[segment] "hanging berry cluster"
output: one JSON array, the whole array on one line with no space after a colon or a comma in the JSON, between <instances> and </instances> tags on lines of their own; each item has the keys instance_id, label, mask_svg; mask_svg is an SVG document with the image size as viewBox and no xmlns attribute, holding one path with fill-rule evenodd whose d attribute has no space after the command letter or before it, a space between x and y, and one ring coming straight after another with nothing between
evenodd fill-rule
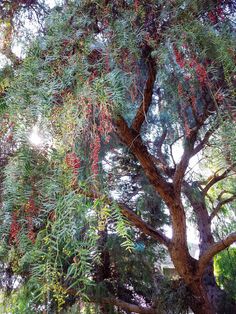
<instances>
[{"instance_id":1,"label":"hanging berry cluster","mask_svg":"<svg viewBox=\"0 0 236 314\"><path fill-rule=\"evenodd\" d=\"M38 212L38 210L35 203L33 196L31 196L25 207L25 212L27 223L27 227L28 231L27 235L29 239L33 242L35 241L36 234L34 231L34 227L33 220L36 216Z\"/></svg>"},{"instance_id":2,"label":"hanging berry cluster","mask_svg":"<svg viewBox=\"0 0 236 314\"><path fill-rule=\"evenodd\" d=\"M207 15L209 20L210 20L211 24L215 25L216 24L221 20L222 21L224 21L225 17L225 16L222 6L223 1L221 0L219 0L217 5L213 10L209 11Z\"/></svg>"},{"instance_id":3,"label":"hanging berry cluster","mask_svg":"<svg viewBox=\"0 0 236 314\"><path fill-rule=\"evenodd\" d=\"M91 153L91 163L92 161L91 170L92 172L95 177L98 175L99 171L99 165L98 167L99 159L99 155L101 147L101 139L99 134L95 132L94 137L90 145Z\"/></svg>"},{"instance_id":4,"label":"hanging berry cluster","mask_svg":"<svg viewBox=\"0 0 236 314\"><path fill-rule=\"evenodd\" d=\"M201 85L205 85L207 81L207 73L206 69L202 64L198 63L195 59L191 59L189 63L189 66L195 70L198 80Z\"/></svg>"},{"instance_id":5,"label":"hanging berry cluster","mask_svg":"<svg viewBox=\"0 0 236 314\"><path fill-rule=\"evenodd\" d=\"M178 49L176 45L174 43L173 47L173 51L175 56L176 62L179 66L180 68L184 68L185 64L184 56L183 55Z\"/></svg>"},{"instance_id":6,"label":"hanging berry cluster","mask_svg":"<svg viewBox=\"0 0 236 314\"><path fill-rule=\"evenodd\" d=\"M188 70L189 68L194 70L196 74L198 80L201 85L205 85L207 82L207 71L204 65L200 63L195 59L197 58L188 58L190 59L185 58L183 53L179 51L179 50L175 44L173 46L173 50L176 62L181 69L185 69L184 77L187 81L191 79L192 77L191 72L190 74ZM184 47L185 51L187 49L187 45L185 43Z\"/></svg>"},{"instance_id":7,"label":"hanging berry cluster","mask_svg":"<svg viewBox=\"0 0 236 314\"><path fill-rule=\"evenodd\" d=\"M134 0L134 6L135 12L138 12L139 8L139 0Z\"/></svg>"},{"instance_id":8,"label":"hanging berry cluster","mask_svg":"<svg viewBox=\"0 0 236 314\"><path fill-rule=\"evenodd\" d=\"M14 212L12 216L12 221L10 226L9 241L10 244L17 243L18 243L18 235L21 229L21 227L17 220L18 217L17 212Z\"/></svg>"},{"instance_id":9,"label":"hanging berry cluster","mask_svg":"<svg viewBox=\"0 0 236 314\"><path fill-rule=\"evenodd\" d=\"M112 122L111 115L106 107L102 107L102 108L99 113L98 118L99 122L98 123L98 130L100 134L100 136L104 138L105 142L105 143L109 143L110 139L110 134L112 131Z\"/></svg>"},{"instance_id":10,"label":"hanging berry cluster","mask_svg":"<svg viewBox=\"0 0 236 314\"><path fill-rule=\"evenodd\" d=\"M67 153L66 156L66 160L65 160L68 167L72 169L73 171L73 173L76 177L78 174L78 172L80 168L80 159L76 154L75 152L70 152L72 153Z\"/></svg>"},{"instance_id":11,"label":"hanging berry cluster","mask_svg":"<svg viewBox=\"0 0 236 314\"><path fill-rule=\"evenodd\" d=\"M183 45L183 49L184 53L180 51L174 43L173 47L173 51L176 62L181 69L183 73L184 83L179 82L177 88L179 97L181 100L181 115L183 119L184 128L186 137L190 137L192 128L197 122L201 123L202 115L202 109L197 108L197 102L196 91L194 85L194 77L196 77L199 83L202 88L208 84L208 76L206 68L203 64L198 62L196 58L192 56L191 52L186 43ZM188 51L191 56L190 58L187 54ZM195 121L195 123L192 122Z\"/></svg>"},{"instance_id":12,"label":"hanging berry cluster","mask_svg":"<svg viewBox=\"0 0 236 314\"><path fill-rule=\"evenodd\" d=\"M103 104L90 98L82 97L80 103L80 107L83 111L84 120L83 127L83 134L82 136L84 140L90 141L89 150L90 148L90 153L91 171L95 178L99 172L99 155L101 148L101 141L104 141L105 144L108 144L110 140L110 135L112 131L112 119L108 104L105 103ZM68 166L75 169L73 173L76 173L80 165L79 157L70 154L67 158L67 162Z\"/></svg>"},{"instance_id":13,"label":"hanging berry cluster","mask_svg":"<svg viewBox=\"0 0 236 314\"><path fill-rule=\"evenodd\" d=\"M112 131L113 128L112 123L112 118L108 108L106 105L102 105L100 104L99 108L99 112L97 116L97 120L94 125L93 124L95 130L90 147L91 151L91 158L92 164L91 169L94 176L97 176L99 171L98 163L99 161L99 155L101 147L101 140L103 139L106 144L108 144L110 140L110 135Z\"/></svg>"},{"instance_id":14,"label":"hanging berry cluster","mask_svg":"<svg viewBox=\"0 0 236 314\"><path fill-rule=\"evenodd\" d=\"M189 83L187 86L188 86L188 90L186 91L183 86L179 81L178 86L178 94L181 101L181 108L180 106L181 114L182 119L183 117L184 126L186 137L191 137L191 130L193 122L189 120L195 120L195 123L200 122L201 124L202 112L201 108L198 108L197 103L196 93L194 88L193 85L189 87Z\"/></svg>"}]
</instances>

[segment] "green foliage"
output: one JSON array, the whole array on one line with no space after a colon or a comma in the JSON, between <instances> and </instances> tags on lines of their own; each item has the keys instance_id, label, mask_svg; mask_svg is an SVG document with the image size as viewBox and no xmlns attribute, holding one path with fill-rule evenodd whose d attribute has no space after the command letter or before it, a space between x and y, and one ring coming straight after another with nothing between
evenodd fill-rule
<instances>
[{"instance_id":1,"label":"green foliage","mask_svg":"<svg viewBox=\"0 0 236 314\"><path fill-rule=\"evenodd\" d=\"M219 285L224 288L224 289L229 295L235 299L236 299L236 279L235 281L236 273L236 267L235 269L236 261L236 249L232 247L220 253L215 256L214 261L214 269L217 280Z\"/></svg>"},{"instance_id":2,"label":"green foliage","mask_svg":"<svg viewBox=\"0 0 236 314\"><path fill-rule=\"evenodd\" d=\"M177 280L178 281L164 280L166 281L161 281L160 284L159 291L157 295L156 305L158 310L162 313L170 313L177 314L188 313L189 308L188 307L188 298L190 297L187 290L185 286L182 282Z\"/></svg>"}]
</instances>

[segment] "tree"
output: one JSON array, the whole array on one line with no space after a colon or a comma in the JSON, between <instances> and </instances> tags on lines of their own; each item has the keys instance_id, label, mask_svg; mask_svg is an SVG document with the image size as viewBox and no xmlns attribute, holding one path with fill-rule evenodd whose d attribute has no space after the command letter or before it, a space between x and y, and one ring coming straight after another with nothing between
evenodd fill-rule
<instances>
[{"instance_id":1,"label":"tree","mask_svg":"<svg viewBox=\"0 0 236 314\"><path fill-rule=\"evenodd\" d=\"M235 132L235 49L233 16L236 5L234 1L141 1L105 1L72 1L54 10L46 23L46 32L39 37L32 46L10 85L6 98L11 118L14 122L14 136L18 144L18 149L5 168L4 197L1 215L2 227L1 253L3 264L8 270L12 290L12 278L20 277L22 284L17 295L29 300L24 310L40 311L40 307L55 312L57 307L62 308L88 297L91 303L99 304L100 312L105 313L114 306L126 312L157 313L159 304L157 278L162 276L156 273L156 264L161 251L160 245L168 250L180 279L172 284L176 287L184 287L187 305L196 313L234 313L235 301L226 302L226 292L220 289L216 282L213 271L213 257L236 241L235 231L220 239L215 235L213 222L224 208L232 213L235 200L235 145L233 139ZM187 239L187 217L189 213L193 216L199 235L199 260L190 256ZM200 156L209 164L208 151L215 152L213 173L209 178L203 173L194 173L190 166L191 157ZM39 148L32 149L27 143L33 124L44 139ZM147 291L137 269L131 271L128 266L131 258L141 261L141 269L147 273ZM117 259L111 243L120 244L119 236L124 238L122 245L136 253L125 253ZM169 239L162 230L162 225L168 221L161 210L167 208L173 233ZM178 162L175 157L176 145L184 150ZM148 258L143 260L137 252L144 250ZM125 278L119 279L123 266ZM96 290L90 285L95 282ZM118 200L113 196L118 193Z\"/></svg>"}]
</instances>

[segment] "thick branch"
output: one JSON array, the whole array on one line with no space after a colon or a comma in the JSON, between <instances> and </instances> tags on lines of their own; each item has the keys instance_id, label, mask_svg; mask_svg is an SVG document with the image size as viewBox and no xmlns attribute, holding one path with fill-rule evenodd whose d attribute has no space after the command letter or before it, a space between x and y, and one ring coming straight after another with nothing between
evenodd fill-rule
<instances>
[{"instance_id":1,"label":"thick branch","mask_svg":"<svg viewBox=\"0 0 236 314\"><path fill-rule=\"evenodd\" d=\"M164 128L162 135L154 141L153 146L155 150L155 154L158 158L159 164L161 164L162 168L162 170L167 176L172 177L174 173L175 170L172 168L170 168L163 153L162 152L162 146L165 140L168 133L166 128Z\"/></svg>"},{"instance_id":2,"label":"thick branch","mask_svg":"<svg viewBox=\"0 0 236 314\"><path fill-rule=\"evenodd\" d=\"M200 276L204 271L208 264L211 260L216 254L230 246L232 243L236 242L236 232L229 234L225 239L215 243L206 250L204 254L200 257L198 265L199 265L199 272Z\"/></svg>"},{"instance_id":3,"label":"thick branch","mask_svg":"<svg viewBox=\"0 0 236 314\"><path fill-rule=\"evenodd\" d=\"M171 240L167 237L161 232L156 230L144 221L130 209L125 205L120 203L118 203L118 204L121 209L122 214L136 227L145 234L150 236L154 239L158 241L160 243L168 247L170 244Z\"/></svg>"},{"instance_id":4,"label":"thick branch","mask_svg":"<svg viewBox=\"0 0 236 314\"><path fill-rule=\"evenodd\" d=\"M90 302L100 304L109 304L114 305L118 307L123 310L130 312L144 314L158 314L156 310L153 308L141 306L134 304L126 302L113 296L109 297L96 298L93 296L89 296L89 298L88 302ZM66 291L71 295L77 297L75 296L79 296L77 290L73 288L69 288L65 287Z\"/></svg>"},{"instance_id":5,"label":"thick branch","mask_svg":"<svg viewBox=\"0 0 236 314\"><path fill-rule=\"evenodd\" d=\"M132 151L141 164L144 171L146 175L149 180L166 203L172 203L174 195L173 194L173 189L171 184L167 182L159 172L156 167L152 157L149 153L146 146L143 143L139 134L133 129L129 128L125 120L120 116L115 122L117 129L117 133L120 138L125 145Z\"/></svg>"},{"instance_id":6,"label":"thick branch","mask_svg":"<svg viewBox=\"0 0 236 314\"><path fill-rule=\"evenodd\" d=\"M231 197L226 199L219 202L216 207L215 207L210 215L209 219L211 220L209 221L213 220L213 219L218 213L222 207L223 206L231 202L236 199L236 195L235 195Z\"/></svg>"},{"instance_id":7,"label":"thick branch","mask_svg":"<svg viewBox=\"0 0 236 314\"><path fill-rule=\"evenodd\" d=\"M157 312L155 309L146 307L140 306L134 304L128 303L124 301L117 298L111 297L106 297L101 300L102 305L103 304L111 304L116 306L123 310L130 312L144 314L157 314Z\"/></svg>"},{"instance_id":8,"label":"thick branch","mask_svg":"<svg viewBox=\"0 0 236 314\"><path fill-rule=\"evenodd\" d=\"M132 152L140 163L142 167L147 178L154 188L158 194L159 194L170 210L171 217L173 230L173 240L180 249L177 253L182 254L183 258L189 259L189 254L187 246L186 233L186 220L184 208L182 203L179 197L177 197L173 188L173 185L166 180L160 173L156 167L153 161L152 157L149 153L140 136L135 130L129 128L125 120L121 117L115 121L117 133L121 140Z\"/></svg>"},{"instance_id":9,"label":"thick branch","mask_svg":"<svg viewBox=\"0 0 236 314\"><path fill-rule=\"evenodd\" d=\"M140 231L156 240L161 244L162 244L168 247L169 246L171 242L169 238L165 236L162 232L154 229L154 228L144 221L136 214L126 205L121 203L117 203L120 208L121 212L128 220L131 224L140 230ZM103 195L100 195L96 192L92 191L88 192L84 190L81 188L77 188L77 192L89 198L96 199L101 199L109 205L110 205L115 202L111 199L107 197L104 198Z\"/></svg>"},{"instance_id":10,"label":"thick branch","mask_svg":"<svg viewBox=\"0 0 236 314\"><path fill-rule=\"evenodd\" d=\"M213 185L226 178L227 176L235 166L236 164L234 163L229 167L220 175L214 175L213 178L211 178L209 182L208 182L203 190L203 194L206 195L209 190Z\"/></svg>"},{"instance_id":11,"label":"thick branch","mask_svg":"<svg viewBox=\"0 0 236 314\"><path fill-rule=\"evenodd\" d=\"M178 165L177 165L173 180L174 188L177 195L179 195L181 191L183 179L187 168L189 164L189 161L192 155L194 146L195 138L187 140L185 147L184 152Z\"/></svg>"},{"instance_id":12,"label":"thick branch","mask_svg":"<svg viewBox=\"0 0 236 314\"><path fill-rule=\"evenodd\" d=\"M137 112L132 124L132 128L137 132L139 133L146 116L147 113L152 101L153 89L155 81L156 75L156 66L154 61L149 55L148 66L148 79L147 79L143 94L143 99L141 104L137 111Z\"/></svg>"}]
</instances>

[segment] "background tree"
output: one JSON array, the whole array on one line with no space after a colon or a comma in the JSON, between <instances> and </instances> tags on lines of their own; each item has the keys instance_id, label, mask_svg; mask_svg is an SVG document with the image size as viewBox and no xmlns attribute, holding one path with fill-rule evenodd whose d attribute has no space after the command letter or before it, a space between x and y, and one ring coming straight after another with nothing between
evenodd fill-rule
<instances>
[{"instance_id":1,"label":"background tree","mask_svg":"<svg viewBox=\"0 0 236 314\"><path fill-rule=\"evenodd\" d=\"M235 298L235 287L236 289L235 280L235 248L231 248L224 251L223 251L216 256L214 260L215 271L218 284L224 287L224 288L229 294Z\"/></svg>"},{"instance_id":2,"label":"background tree","mask_svg":"<svg viewBox=\"0 0 236 314\"><path fill-rule=\"evenodd\" d=\"M236 241L235 231L222 238L213 223L222 211L232 215L235 198L235 145L233 140L235 132L235 78L234 1L148 1L105 1L72 1L54 9L45 24L45 30L31 46L22 64L16 71L4 99L9 109L9 116L14 122L14 138L18 147L5 169L5 175L1 216L1 259L6 278L3 283L8 293L12 292L11 312L56 312L69 307L77 302L89 310L104 313L118 311L143 313L184 312L190 306L195 313L235 313L235 304L217 284L213 271L213 257ZM187 215L192 216L199 234L199 259L190 256L187 239ZM180 278L174 281L164 281L158 266L163 255L163 246L168 252ZM195 156L201 156L206 165L215 160L210 176L202 171L195 172L189 162ZM32 148L28 142L32 135L32 128L40 139L38 147ZM171 223L173 235L170 239L164 233L163 224ZM183 148L180 160L176 158L177 147ZM18 289L14 289L14 280L20 282ZM163 289L169 293L163 300ZM214 151L214 159L208 154ZM178 289L177 295L171 292Z\"/></svg>"}]
</instances>

